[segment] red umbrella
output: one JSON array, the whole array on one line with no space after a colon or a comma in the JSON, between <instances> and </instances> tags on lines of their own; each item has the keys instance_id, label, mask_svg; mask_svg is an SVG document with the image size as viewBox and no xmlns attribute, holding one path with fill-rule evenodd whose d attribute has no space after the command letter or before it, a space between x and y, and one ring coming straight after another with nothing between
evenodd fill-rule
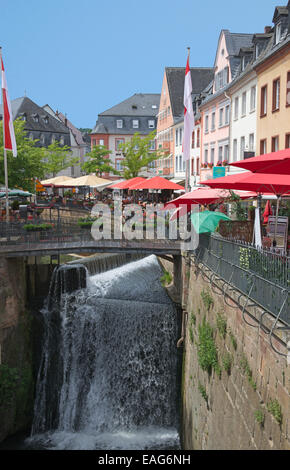
<instances>
[{"instance_id":1,"label":"red umbrella","mask_svg":"<svg viewBox=\"0 0 290 470\"><path fill-rule=\"evenodd\" d=\"M257 172L267 174L286 174L290 175L290 148L250 158L236 162L230 164L236 167L243 168L252 172Z\"/></svg>"},{"instance_id":2,"label":"red umbrella","mask_svg":"<svg viewBox=\"0 0 290 470\"><path fill-rule=\"evenodd\" d=\"M264 224L268 223L268 219L271 214L272 217L272 210L271 205L269 199L266 204L266 205L263 215L264 220Z\"/></svg>"},{"instance_id":3,"label":"red umbrella","mask_svg":"<svg viewBox=\"0 0 290 470\"><path fill-rule=\"evenodd\" d=\"M200 205L210 204L221 200L231 196L230 191L222 189L198 188L191 192L183 195L165 204L165 209L171 204L175 205L175 207L179 207L181 205L186 205L190 206L193 204L202 204ZM251 192L235 191L235 194L240 195L241 199L245 199L257 196L256 192Z\"/></svg>"},{"instance_id":4,"label":"red umbrella","mask_svg":"<svg viewBox=\"0 0 290 470\"><path fill-rule=\"evenodd\" d=\"M110 185L108 188L115 189L130 189L130 186L133 184L137 184L147 180L144 179L146 178L139 177L135 177L115 184Z\"/></svg>"},{"instance_id":5,"label":"red umbrella","mask_svg":"<svg viewBox=\"0 0 290 470\"><path fill-rule=\"evenodd\" d=\"M159 176L155 176L142 182L138 184L134 184L129 188L132 189L151 189L160 190L164 189L179 190L184 190L184 187L181 186L165 178Z\"/></svg>"},{"instance_id":6,"label":"red umbrella","mask_svg":"<svg viewBox=\"0 0 290 470\"><path fill-rule=\"evenodd\" d=\"M245 173L207 180L200 183L213 188L220 188L237 190L252 191L259 193L270 193L279 196L290 194L290 180L289 175L254 173Z\"/></svg>"},{"instance_id":7,"label":"red umbrella","mask_svg":"<svg viewBox=\"0 0 290 470\"><path fill-rule=\"evenodd\" d=\"M229 189L255 191L258 193L271 193L277 195L277 204L275 224L275 233L274 240L276 240L277 228L277 224L280 200L281 196L290 195L290 180L289 175L254 173L247 173L249 172L231 176L214 179L207 180L202 183L214 188L221 187Z\"/></svg>"}]
</instances>

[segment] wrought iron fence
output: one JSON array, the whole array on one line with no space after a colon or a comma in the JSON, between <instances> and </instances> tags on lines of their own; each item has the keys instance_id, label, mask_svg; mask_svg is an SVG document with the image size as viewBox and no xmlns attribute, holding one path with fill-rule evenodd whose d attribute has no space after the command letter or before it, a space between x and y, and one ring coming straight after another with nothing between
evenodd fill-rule
<instances>
[{"instance_id":1,"label":"wrought iron fence","mask_svg":"<svg viewBox=\"0 0 290 470\"><path fill-rule=\"evenodd\" d=\"M195 253L197 259L205 265L219 277L233 286L246 296L266 310L270 312L288 325L290 325L290 258L264 250L260 250L249 244L231 241L215 235L209 236L203 234L200 238L199 246Z\"/></svg>"}]
</instances>

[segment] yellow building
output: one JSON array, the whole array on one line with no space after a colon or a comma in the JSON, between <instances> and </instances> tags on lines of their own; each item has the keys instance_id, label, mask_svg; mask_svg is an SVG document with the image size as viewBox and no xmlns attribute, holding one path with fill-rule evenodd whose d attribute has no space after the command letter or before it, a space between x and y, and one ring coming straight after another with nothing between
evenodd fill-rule
<instances>
[{"instance_id":1,"label":"yellow building","mask_svg":"<svg viewBox=\"0 0 290 470\"><path fill-rule=\"evenodd\" d=\"M290 27L289 2L287 7L276 7L273 20L274 24L272 38L262 59L255 68L257 73L258 86L257 121L257 154L263 154L285 149L290 147Z\"/></svg>"}]
</instances>

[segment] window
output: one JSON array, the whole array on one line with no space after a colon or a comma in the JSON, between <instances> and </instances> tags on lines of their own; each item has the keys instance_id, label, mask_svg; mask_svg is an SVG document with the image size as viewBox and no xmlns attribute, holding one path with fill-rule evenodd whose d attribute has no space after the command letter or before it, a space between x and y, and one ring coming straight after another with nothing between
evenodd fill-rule
<instances>
[{"instance_id":1,"label":"window","mask_svg":"<svg viewBox=\"0 0 290 470\"><path fill-rule=\"evenodd\" d=\"M45 143L45 139L44 134L41 134L40 137L40 143L43 144Z\"/></svg>"},{"instance_id":2,"label":"window","mask_svg":"<svg viewBox=\"0 0 290 470\"><path fill-rule=\"evenodd\" d=\"M195 133L193 130L192 135L192 147L194 150L195 146Z\"/></svg>"},{"instance_id":3,"label":"window","mask_svg":"<svg viewBox=\"0 0 290 470\"><path fill-rule=\"evenodd\" d=\"M230 108L228 104L225 108L225 125L229 124L229 110Z\"/></svg>"},{"instance_id":4,"label":"window","mask_svg":"<svg viewBox=\"0 0 290 470\"><path fill-rule=\"evenodd\" d=\"M267 141L266 139L262 139L261 141L260 139L260 154L262 155L267 153Z\"/></svg>"},{"instance_id":5,"label":"window","mask_svg":"<svg viewBox=\"0 0 290 470\"><path fill-rule=\"evenodd\" d=\"M208 149L205 149L204 156L204 163L208 163Z\"/></svg>"},{"instance_id":6,"label":"window","mask_svg":"<svg viewBox=\"0 0 290 470\"><path fill-rule=\"evenodd\" d=\"M177 173L178 171L178 156L176 156L175 161L175 167Z\"/></svg>"},{"instance_id":7,"label":"window","mask_svg":"<svg viewBox=\"0 0 290 470\"><path fill-rule=\"evenodd\" d=\"M54 134L52 134L51 139L51 143L54 143L56 140L56 138Z\"/></svg>"},{"instance_id":8,"label":"window","mask_svg":"<svg viewBox=\"0 0 290 470\"><path fill-rule=\"evenodd\" d=\"M279 78L273 81L273 88L272 105L272 112L279 110L280 106L280 78Z\"/></svg>"},{"instance_id":9,"label":"window","mask_svg":"<svg viewBox=\"0 0 290 470\"><path fill-rule=\"evenodd\" d=\"M279 137L277 136L273 137L272 138L271 147L271 151L273 152L277 152L279 149Z\"/></svg>"},{"instance_id":10,"label":"window","mask_svg":"<svg viewBox=\"0 0 290 470\"><path fill-rule=\"evenodd\" d=\"M286 106L290 106L290 71L287 72L287 76L286 93Z\"/></svg>"},{"instance_id":11,"label":"window","mask_svg":"<svg viewBox=\"0 0 290 470\"><path fill-rule=\"evenodd\" d=\"M115 139L115 150L119 150L120 145L123 144L124 144L124 138L119 138Z\"/></svg>"},{"instance_id":12,"label":"window","mask_svg":"<svg viewBox=\"0 0 290 470\"><path fill-rule=\"evenodd\" d=\"M43 118L45 124L48 124L49 122L49 117L47 116L45 116L44 119Z\"/></svg>"},{"instance_id":13,"label":"window","mask_svg":"<svg viewBox=\"0 0 290 470\"><path fill-rule=\"evenodd\" d=\"M281 23L280 23L276 25L275 32L275 44L278 44L280 42L281 38Z\"/></svg>"},{"instance_id":14,"label":"window","mask_svg":"<svg viewBox=\"0 0 290 470\"><path fill-rule=\"evenodd\" d=\"M139 128L139 120L133 120L132 127L135 128Z\"/></svg>"},{"instance_id":15,"label":"window","mask_svg":"<svg viewBox=\"0 0 290 470\"><path fill-rule=\"evenodd\" d=\"M32 115L33 121L38 123L39 121L39 115L38 114L34 114Z\"/></svg>"},{"instance_id":16,"label":"window","mask_svg":"<svg viewBox=\"0 0 290 470\"><path fill-rule=\"evenodd\" d=\"M244 159L245 142L245 137L243 137L245 136L241 137L240 146L240 158L243 159Z\"/></svg>"},{"instance_id":17,"label":"window","mask_svg":"<svg viewBox=\"0 0 290 470\"><path fill-rule=\"evenodd\" d=\"M181 127L179 130L179 145L182 145L183 133L183 131Z\"/></svg>"},{"instance_id":18,"label":"window","mask_svg":"<svg viewBox=\"0 0 290 470\"><path fill-rule=\"evenodd\" d=\"M245 91L242 95L242 116L245 116L246 114L246 99L247 95Z\"/></svg>"},{"instance_id":19,"label":"window","mask_svg":"<svg viewBox=\"0 0 290 470\"><path fill-rule=\"evenodd\" d=\"M60 145L64 145L64 137L63 134L60 138ZM44 136L42 136L43 138L44 141Z\"/></svg>"},{"instance_id":20,"label":"window","mask_svg":"<svg viewBox=\"0 0 290 470\"><path fill-rule=\"evenodd\" d=\"M250 110L251 112L255 110L256 108L256 86L254 86L251 88L250 103Z\"/></svg>"},{"instance_id":21,"label":"window","mask_svg":"<svg viewBox=\"0 0 290 470\"><path fill-rule=\"evenodd\" d=\"M229 160L229 146L227 143L224 147L224 160L227 161Z\"/></svg>"},{"instance_id":22,"label":"window","mask_svg":"<svg viewBox=\"0 0 290 470\"><path fill-rule=\"evenodd\" d=\"M122 169L122 163L121 165L122 159L116 159L115 162L115 168L117 171L121 171Z\"/></svg>"},{"instance_id":23,"label":"window","mask_svg":"<svg viewBox=\"0 0 290 470\"><path fill-rule=\"evenodd\" d=\"M210 157L211 159L211 163L214 163L215 149L213 146L211 149L211 153Z\"/></svg>"},{"instance_id":24,"label":"window","mask_svg":"<svg viewBox=\"0 0 290 470\"><path fill-rule=\"evenodd\" d=\"M182 169L182 155L180 155L179 158L179 170L181 173Z\"/></svg>"},{"instance_id":25,"label":"window","mask_svg":"<svg viewBox=\"0 0 290 470\"><path fill-rule=\"evenodd\" d=\"M249 149L250 151L254 151L254 135L253 133L249 135Z\"/></svg>"},{"instance_id":26,"label":"window","mask_svg":"<svg viewBox=\"0 0 290 470\"><path fill-rule=\"evenodd\" d=\"M205 133L208 133L209 121L209 117L207 114L205 117Z\"/></svg>"},{"instance_id":27,"label":"window","mask_svg":"<svg viewBox=\"0 0 290 470\"><path fill-rule=\"evenodd\" d=\"M122 127L123 129L123 120L117 120L116 125L117 123L117 128L121 129Z\"/></svg>"},{"instance_id":28,"label":"window","mask_svg":"<svg viewBox=\"0 0 290 470\"><path fill-rule=\"evenodd\" d=\"M233 142L233 161L237 161L237 139L234 139Z\"/></svg>"},{"instance_id":29,"label":"window","mask_svg":"<svg viewBox=\"0 0 290 470\"><path fill-rule=\"evenodd\" d=\"M180 145L179 144L179 133L177 128L176 130L176 134L175 138L176 142L176 146Z\"/></svg>"},{"instance_id":30,"label":"window","mask_svg":"<svg viewBox=\"0 0 290 470\"><path fill-rule=\"evenodd\" d=\"M221 146L219 146L218 155L218 160L221 161L223 160L223 147Z\"/></svg>"},{"instance_id":31,"label":"window","mask_svg":"<svg viewBox=\"0 0 290 470\"><path fill-rule=\"evenodd\" d=\"M238 119L239 111L239 97L236 97L234 103L234 119L236 120Z\"/></svg>"},{"instance_id":32,"label":"window","mask_svg":"<svg viewBox=\"0 0 290 470\"><path fill-rule=\"evenodd\" d=\"M104 139L100 139L99 141L99 145L104 146Z\"/></svg>"},{"instance_id":33,"label":"window","mask_svg":"<svg viewBox=\"0 0 290 470\"><path fill-rule=\"evenodd\" d=\"M154 120L149 120L148 123L148 128L155 128L155 124Z\"/></svg>"},{"instance_id":34,"label":"window","mask_svg":"<svg viewBox=\"0 0 290 470\"><path fill-rule=\"evenodd\" d=\"M150 141L149 148L149 150L155 150L156 146L155 145L155 140L151 140L153 141Z\"/></svg>"},{"instance_id":35,"label":"window","mask_svg":"<svg viewBox=\"0 0 290 470\"><path fill-rule=\"evenodd\" d=\"M288 148L290 148L290 133L289 133L285 135L285 146L286 150Z\"/></svg>"},{"instance_id":36,"label":"window","mask_svg":"<svg viewBox=\"0 0 290 470\"><path fill-rule=\"evenodd\" d=\"M196 146L198 149L200 146L200 129L197 129L197 133Z\"/></svg>"},{"instance_id":37,"label":"window","mask_svg":"<svg viewBox=\"0 0 290 470\"><path fill-rule=\"evenodd\" d=\"M220 127L223 126L223 120L224 108L221 108L219 111L219 125Z\"/></svg>"},{"instance_id":38,"label":"window","mask_svg":"<svg viewBox=\"0 0 290 470\"><path fill-rule=\"evenodd\" d=\"M213 132L215 129L215 112L212 113L211 129Z\"/></svg>"},{"instance_id":39,"label":"window","mask_svg":"<svg viewBox=\"0 0 290 470\"><path fill-rule=\"evenodd\" d=\"M261 117L266 115L267 113L267 85L265 85L265 86L261 88L261 108L260 113L261 111Z\"/></svg>"}]
</instances>

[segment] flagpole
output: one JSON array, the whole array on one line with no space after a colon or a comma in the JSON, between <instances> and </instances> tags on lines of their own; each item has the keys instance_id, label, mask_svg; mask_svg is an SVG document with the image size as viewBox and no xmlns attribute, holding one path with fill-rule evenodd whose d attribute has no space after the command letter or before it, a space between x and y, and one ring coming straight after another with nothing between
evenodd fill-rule
<instances>
[{"instance_id":1,"label":"flagpole","mask_svg":"<svg viewBox=\"0 0 290 470\"><path fill-rule=\"evenodd\" d=\"M3 139L4 159L4 164L5 184L5 188L6 208L6 222L9 222L9 208L8 189L8 175L7 156L7 152L5 148L5 135L4 116L4 108L3 91L3 87L2 89L2 96L3 116ZM0 58L2 61L2 48L0 45Z\"/></svg>"},{"instance_id":2,"label":"flagpole","mask_svg":"<svg viewBox=\"0 0 290 470\"><path fill-rule=\"evenodd\" d=\"M185 192L188 193L189 191L189 173L190 157L187 161L186 159L185 172ZM187 47L188 51L188 60L190 56L190 47Z\"/></svg>"}]
</instances>

